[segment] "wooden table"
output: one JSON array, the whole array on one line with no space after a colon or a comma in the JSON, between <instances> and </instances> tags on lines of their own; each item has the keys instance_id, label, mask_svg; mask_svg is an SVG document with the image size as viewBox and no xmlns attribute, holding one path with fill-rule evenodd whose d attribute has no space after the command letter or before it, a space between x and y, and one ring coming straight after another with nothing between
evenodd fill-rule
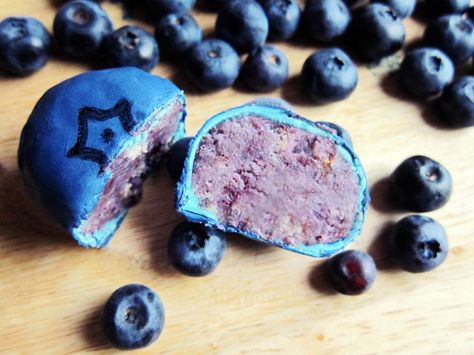
<instances>
[{"instance_id":1,"label":"wooden table","mask_svg":"<svg viewBox=\"0 0 474 355\"><path fill-rule=\"evenodd\" d=\"M204 278L192 278L181 275L170 266L166 254L167 237L180 218L173 209L173 184L162 169L146 183L144 200L133 209L108 247L103 250L88 250L78 247L66 234L47 223L41 213L30 205L21 182L16 162L20 131L37 100L50 86L91 68L81 63L54 59L41 71L27 78L0 77L0 130L0 352L37 354L42 353L55 354L85 351L113 352L100 330L100 311L107 297L117 288L128 283L143 283L155 289L163 299L166 310L166 324L160 339L142 353L158 354L255 354L278 353L298 354L427 353L474 354L474 269L471 263L474 259L474 168L474 129L449 130L439 127L433 119L433 110L409 100L387 73L396 61L397 56L376 67L359 66L360 84L349 100L326 106L308 104L298 92L298 77L303 61L317 48L311 41L299 40L290 45L281 44L291 62L291 78L283 89L271 94L288 99L301 114L314 120L330 120L342 125L350 131L370 180L373 202L362 234L351 247L370 251L380 269L374 288L358 298L334 294L321 275L320 261L255 243L244 238L232 237L222 263L214 273ZM390 208L385 179L402 160L416 154L427 155L443 163L451 171L454 181L454 192L447 206L430 214L447 228L450 239L450 256L438 270L424 274L412 274L395 270L388 261L383 242L389 226L407 213ZM198 95L183 77L179 68L162 64L153 72L172 79L187 92L189 115L187 129L193 135L209 115L253 99L254 95L241 89L230 89L209 95ZM15 15L30 15L38 18L51 29L55 10L52 2L45 0L2 0L0 6L0 18ZM413 42L422 32L421 25L410 19L405 21L408 31L408 41ZM195 13L207 34L212 33L214 15ZM119 8L107 2L104 6L114 18L116 26L124 24Z\"/></svg>"}]
</instances>

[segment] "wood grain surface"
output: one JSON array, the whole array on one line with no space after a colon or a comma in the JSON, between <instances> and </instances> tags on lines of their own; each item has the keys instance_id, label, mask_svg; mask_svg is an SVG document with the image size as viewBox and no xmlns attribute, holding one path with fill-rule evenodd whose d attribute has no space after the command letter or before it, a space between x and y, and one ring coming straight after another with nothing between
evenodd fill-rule
<instances>
[{"instance_id":1,"label":"wood grain surface","mask_svg":"<svg viewBox=\"0 0 474 355\"><path fill-rule=\"evenodd\" d=\"M400 353L415 354L474 354L474 233L474 165L474 129L450 130L437 125L432 107L411 101L399 88L390 72L401 58L396 56L377 66L359 65L360 82L352 97L342 102L324 106L315 106L305 101L298 89L298 76L304 60L318 47L305 38L281 45L290 59L291 77L283 89L266 96L280 96L291 102L301 114L311 119L335 121L348 129L368 174L373 200L362 235L349 247L370 251L380 269L374 286L366 295L351 297L335 294L321 275L320 261L256 243L241 237L230 237L228 250L221 264L213 274L203 278L186 277L176 272L167 260L166 250L168 234L181 219L173 208L173 184L162 168L146 182L144 200L132 210L108 247L103 250L81 249L63 232L47 223L40 211L30 205L20 178L16 162L20 131L37 100L51 86L95 66L54 58L43 70L26 79L0 76L0 353L51 354L100 351L114 352L100 331L100 312L105 300L117 288L128 283L143 283L157 291L163 299L166 310L166 324L160 339L141 353L160 354L351 354ZM446 261L438 270L423 274L412 274L399 271L390 265L383 242L391 224L408 213L392 208L385 179L402 160L417 153L427 155L443 163L452 172L455 191L446 207L428 214L445 225L449 235L450 252ZM198 94L185 80L179 67L161 64L153 72L173 80L186 91L188 102L187 132L194 134L208 116L230 107L241 104L256 96L239 87L208 95ZM0 18L15 15L37 16L50 30L57 7L49 0L1 0ZM423 30L420 23L407 19L408 44L416 42ZM208 36L212 34L214 15L196 11L196 16ZM120 8L107 2L104 6L114 19L116 27L123 24ZM133 20L149 29L150 25Z\"/></svg>"}]
</instances>

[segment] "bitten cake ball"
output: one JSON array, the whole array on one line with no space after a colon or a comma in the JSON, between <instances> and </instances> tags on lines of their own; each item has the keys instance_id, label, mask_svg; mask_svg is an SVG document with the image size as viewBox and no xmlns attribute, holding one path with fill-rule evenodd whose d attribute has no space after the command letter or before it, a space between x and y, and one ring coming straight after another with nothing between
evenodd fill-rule
<instances>
[{"instance_id":1,"label":"bitten cake ball","mask_svg":"<svg viewBox=\"0 0 474 355\"><path fill-rule=\"evenodd\" d=\"M180 180L177 186L177 210L190 221L201 223L228 232L240 233L252 239L281 247L288 250L315 257L328 256L342 249L359 234L369 202L366 176L358 158L346 141L326 127L310 121L282 108L255 104L247 104L218 114L207 121L191 143Z\"/></svg>"},{"instance_id":2,"label":"bitten cake ball","mask_svg":"<svg viewBox=\"0 0 474 355\"><path fill-rule=\"evenodd\" d=\"M181 91L171 82L138 69L129 67L84 73L66 81L47 91L36 105L22 132L19 150L19 166L27 189L33 200L44 209L53 220L72 234L79 244L89 247L105 247L130 208L141 198L143 180L174 141L184 136L185 99Z\"/></svg>"}]
</instances>

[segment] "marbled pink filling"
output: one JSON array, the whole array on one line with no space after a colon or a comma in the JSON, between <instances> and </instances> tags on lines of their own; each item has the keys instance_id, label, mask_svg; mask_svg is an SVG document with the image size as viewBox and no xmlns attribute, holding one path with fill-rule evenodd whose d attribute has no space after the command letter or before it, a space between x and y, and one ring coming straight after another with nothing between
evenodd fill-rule
<instances>
[{"instance_id":1,"label":"marbled pink filling","mask_svg":"<svg viewBox=\"0 0 474 355\"><path fill-rule=\"evenodd\" d=\"M335 143L325 137L312 134L298 128L259 117L242 117L223 121L203 137L196 155L192 179L193 188L200 202L201 207L217 215L220 221L232 226L250 231L269 241L294 245L299 244L311 245L321 243L333 242L347 236L356 218L359 188L359 179L351 164L338 153Z\"/></svg>"}]
</instances>

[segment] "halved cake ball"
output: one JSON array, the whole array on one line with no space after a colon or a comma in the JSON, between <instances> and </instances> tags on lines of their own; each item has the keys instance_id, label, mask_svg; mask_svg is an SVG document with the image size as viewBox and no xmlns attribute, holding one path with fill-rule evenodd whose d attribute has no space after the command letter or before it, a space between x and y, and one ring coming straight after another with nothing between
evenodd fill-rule
<instances>
[{"instance_id":1,"label":"halved cake ball","mask_svg":"<svg viewBox=\"0 0 474 355\"><path fill-rule=\"evenodd\" d=\"M177 210L191 221L203 223L227 232L240 233L252 239L279 246L288 250L315 257L328 256L340 250L357 236L361 229L369 201L366 176L358 158L346 141L324 126L305 119L285 109L263 105L247 104L221 113L209 119L191 142L183 173L177 187Z\"/></svg>"},{"instance_id":2,"label":"halved cake ball","mask_svg":"<svg viewBox=\"0 0 474 355\"><path fill-rule=\"evenodd\" d=\"M53 220L72 234L79 244L89 247L102 247L106 245L125 216L129 208L140 200L143 180L174 141L184 136L185 100L183 93L170 81L134 68L119 68L109 70L95 71L82 74L57 85L46 92L36 105L22 132L18 156L20 169L27 189L34 201L43 208Z\"/></svg>"}]
</instances>

